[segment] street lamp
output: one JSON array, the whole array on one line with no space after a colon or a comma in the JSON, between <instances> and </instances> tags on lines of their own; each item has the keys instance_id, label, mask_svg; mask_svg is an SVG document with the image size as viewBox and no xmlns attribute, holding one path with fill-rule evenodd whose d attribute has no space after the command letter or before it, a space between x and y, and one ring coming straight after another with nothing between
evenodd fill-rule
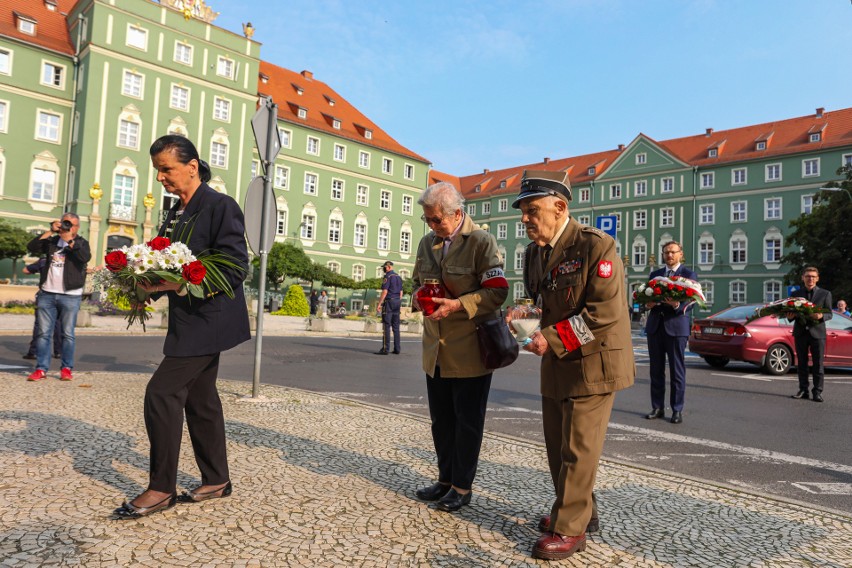
<instances>
[{"instance_id":1,"label":"street lamp","mask_svg":"<svg viewBox=\"0 0 852 568\"><path fill-rule=\"evenodd\" d=\"M847 196L852 202L852 192L846 188L838 187L822 187L818 189L821 191L834 192L841 192Z\"/></svg>"}]
</instances>

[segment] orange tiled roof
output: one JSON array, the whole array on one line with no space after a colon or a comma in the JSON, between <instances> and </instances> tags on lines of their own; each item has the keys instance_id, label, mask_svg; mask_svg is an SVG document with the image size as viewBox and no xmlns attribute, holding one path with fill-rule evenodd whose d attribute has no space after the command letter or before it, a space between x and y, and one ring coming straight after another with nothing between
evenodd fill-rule
<instances>
[{"instance_id":1,"label":"orange tiled roof","mask_svg":"<svg viewBox=\"0 0 852 568\"><path fill-rule=\"evenodd\" d=\"M278 115L280 120L303 125L421 161L428 162L425 158L404 147L364 115L326 84L314 78L311 72L305 71L298 73L261 60L260 65L261 78L258 83L258 90L261 95L271 96L274 102L278 104ZM299 107L307 110L307 116L304 120L298 117ZM340 120L340 128L335 130L333 123L335 119ZM365 134L368 129L371 133L371 139L366 138Z\"/></svg>"},{"instance_id":2,"label":"orange tiled roof","mask_svg":"<svg viewBox=\"0 0 852 568\"><path fill-rule=\"evenodd\" d=\"M49 10L44 0L0 0L0 35L69 55L73 55L75 51L68 30L66 19L66 14L75 6L76 0L55 0L57 9L53 11ZM31 35L23 33L18 30L18 20L16 14L24 16L36 22L36 35Z\"/></svg>"},{"instance_id":3,"label":"orange tiled roof","mask_svg":"<svg viewBox=\"0 0 852 568\"><path fill-rule=\"evenodd\" d=\"M428 182L427 185L433 185L440 182L448 182L452 184L455 188L460 189L460 184L459 177L433 169L432 168L429 172Z\"/></svg>"}]
</instances>

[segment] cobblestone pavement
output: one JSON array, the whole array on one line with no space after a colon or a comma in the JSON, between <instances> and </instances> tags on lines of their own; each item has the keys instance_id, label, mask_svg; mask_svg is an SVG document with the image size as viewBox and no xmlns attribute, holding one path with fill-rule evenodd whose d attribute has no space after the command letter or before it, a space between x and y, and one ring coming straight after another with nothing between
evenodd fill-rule
<instances>
[{"instance_id":1,"label":"cobblestone pavement","mask_svg":"<svg viewBox=\"0 0 852 568\"><path fill-rule=\"evenodd\" d=\"M549 509L552 491L542 446L486 433L472 504L453 515L413 499L413 489L432 482L435 468L428 422L417 417L346 400L279 387L263 387L264 403L240 400L250 389L243 383L223 381L219 384L225 410L234 495L201 504L185 504L137 521L113 521L109 514L127 496L136 496L147 482L147 444L142 415L142 401L147 375L80 372L71 384L52 379L28 384L22 374L0 373L3 389L0 412L0 566L448 566L525 566L548 564L530 559L538 516ZM598 476L602 531L592 536L586 551L556 565L640 567L665 566L809 566L852 567L852 518L604 461ZM179 480L182 489L200 483L188 440L184 440Z\"/></svg>"}]
</instances>

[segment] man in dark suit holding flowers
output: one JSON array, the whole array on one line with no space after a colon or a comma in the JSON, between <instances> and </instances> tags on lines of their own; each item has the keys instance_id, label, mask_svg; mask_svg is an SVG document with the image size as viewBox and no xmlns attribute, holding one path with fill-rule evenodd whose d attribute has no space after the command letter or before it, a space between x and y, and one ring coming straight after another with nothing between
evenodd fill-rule
<instances>
[{"instance_id":1,"label":"man in dark suit holding flowers","mask_svg":"<svg viewBox=\"0 0 852 568\"><path fill-rule=\"evenodd\" d=\"M806 317L797 317L792 313L787 314L787 320L795 320L793 331L796 349L796 358L798 371L799 391L791 398L802 399L809 399L808 387L809 383L808 354L810 350L813 370L813 388L811 392L814 402L823 402L822 394L824 378L823 358L825 353L826 335L826 328L825 321L832 318L832 297L831 292L817 286L819 279L819 272L816 267L810 266L805 268L802 277L804 286L792 294L793 297L801 297L812 303L818 308L826 308L826 313L812 313Z\"/></svg>"}]
</instances>

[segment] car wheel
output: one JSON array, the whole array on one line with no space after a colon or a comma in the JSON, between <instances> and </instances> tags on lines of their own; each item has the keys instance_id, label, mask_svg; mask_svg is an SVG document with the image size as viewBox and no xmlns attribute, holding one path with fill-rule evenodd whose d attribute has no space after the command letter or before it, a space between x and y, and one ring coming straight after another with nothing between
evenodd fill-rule
<instances>
[{"instance_id":1,"label":"car wheel","mask_svg":"<svg viewBox=\"0 0 852 568\"><path fill-rule=\"evenodd\" d=\"M726 357L718 356L713 356L707 355L703 356L704 360L713 368L723 368L729 363L730 359Z\"/></svg>"},{"instance_id":2,"label":"car wheel","mask_svg":"<svg viewBox=\"0 0 852 568\"><path fill-rule=\"evenodd\" d=\"M792 365L792 355L791 351L786 345L778 343L773 345L767 350L767 354L764 366L764 370L769 374L774 375L782 375L787 373Z\"/></svg>"}]
</instances>

